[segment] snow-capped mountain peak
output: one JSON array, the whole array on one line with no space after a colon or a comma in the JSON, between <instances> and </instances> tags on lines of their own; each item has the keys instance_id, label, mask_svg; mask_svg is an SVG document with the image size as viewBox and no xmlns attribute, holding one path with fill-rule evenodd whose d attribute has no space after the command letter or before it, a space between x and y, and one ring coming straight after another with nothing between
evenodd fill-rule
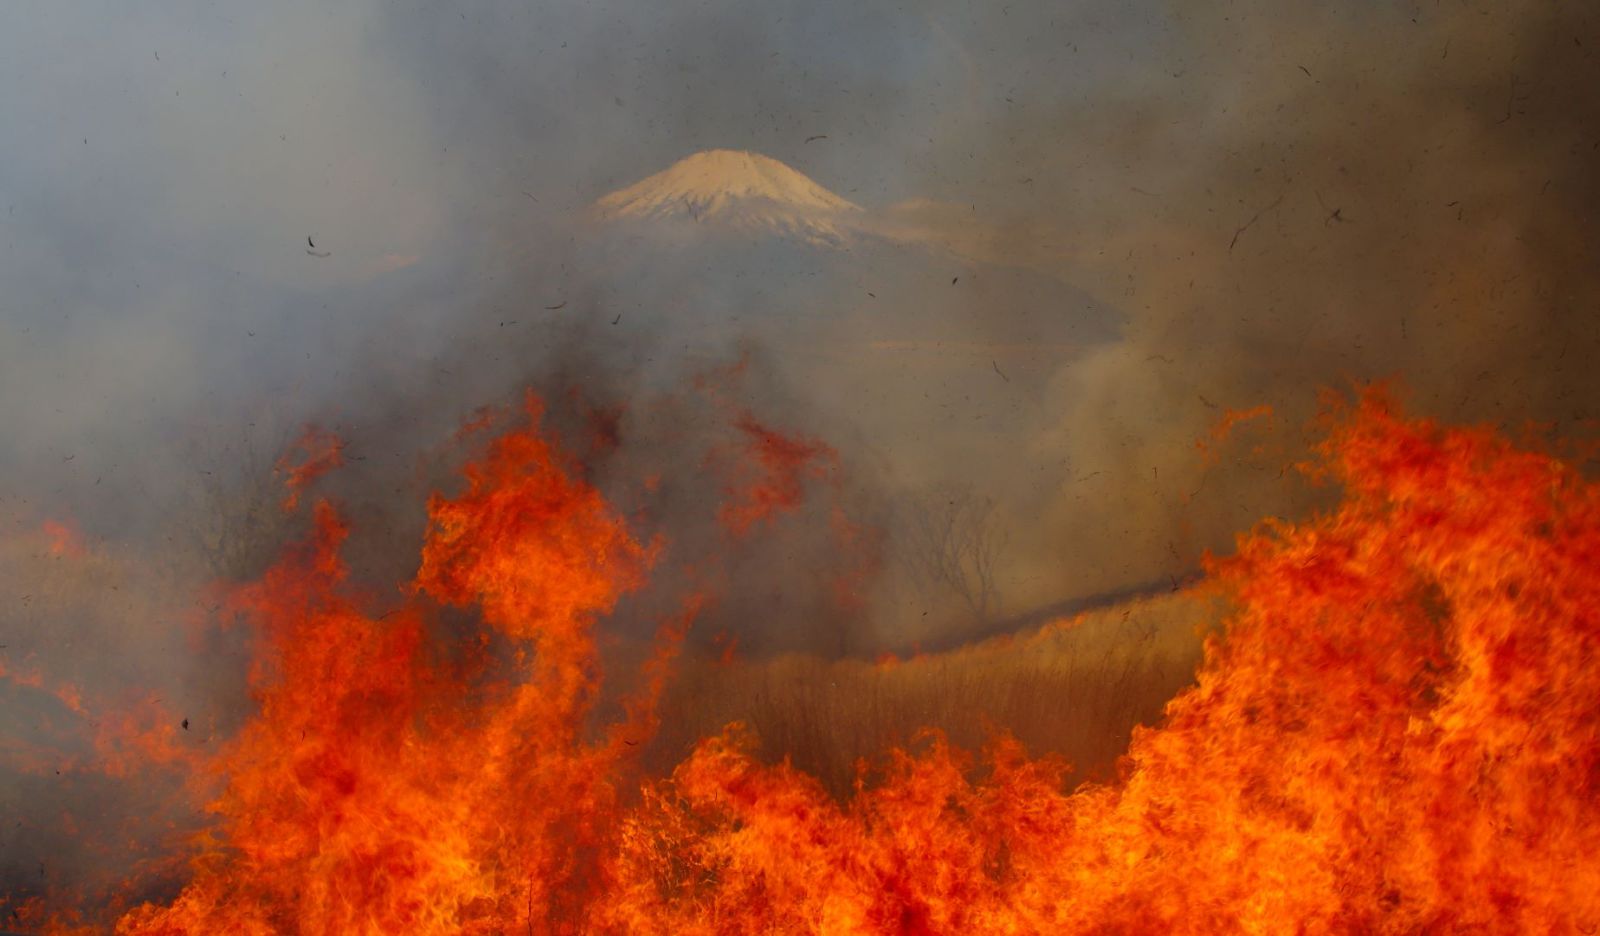
<instances>
[{"instance_id":1,"label":"snow-capped mountain peak","mask_svg":"<svg viewBox=\"0 0 1600 936\"><path fill-rule=\"evenodd\" d=\"M711 150L693 154L663 171L600 199L594 206L597 217L605 221L692 221L744 232L796 237L814 243L840 247L850 237L863 214L862 209L779 161L753 152L726 150Z\"/></svg>"}]
</instances>

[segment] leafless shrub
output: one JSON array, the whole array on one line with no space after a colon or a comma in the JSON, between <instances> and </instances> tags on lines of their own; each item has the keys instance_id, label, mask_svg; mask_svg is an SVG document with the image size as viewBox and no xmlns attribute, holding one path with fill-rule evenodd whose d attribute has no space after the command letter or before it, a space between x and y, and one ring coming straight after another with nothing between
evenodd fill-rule
<instances>
[{"instance_id":1,"label":"leafless shrub","mask_svg":"<svg viewBox=\"0 0 1600 936\"><path fill-rule=\"evenodd\" d=\"M997 521L995 501L967 487L943 486L913 499L904 519L899 555L909 581L932 598L953 598L975 625L989 624L1002 610L995 577L1010 537Z\"/></svg>"}]
</instances>

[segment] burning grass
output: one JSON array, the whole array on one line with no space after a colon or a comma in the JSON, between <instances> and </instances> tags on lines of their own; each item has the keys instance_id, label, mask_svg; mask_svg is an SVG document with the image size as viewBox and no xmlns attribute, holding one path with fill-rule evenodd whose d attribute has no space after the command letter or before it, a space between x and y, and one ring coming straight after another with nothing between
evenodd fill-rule
<instances>
[{"instance_id":1,"label":"burning grass","mask_svg":"<svg viewBox=\"0 0 1600 936\"><path fill-rule=\"evenodd\" d=\"M646 756L651 767L667 773L702 739L737 721L747 727L763 762L787 759L837 797L846 798L855 787L858 762L913 743L925 729L935 728L960 749L977 750L999 731L1008 732L1030 751L1058 754L1075 767L1074 777L1109 778L1115 760L1125 752L1133 727L1158 722L1164 705L1192 681L1201 654L1200 629L1221 619L1221 608L1203 596L1184 593L1132 601L1046 626L1035 633L998 638L947 652L871 662L794 654L771 659L683 660L661 703L668 716Z\"/></svg>"},{"instance_id":2,"label":"burning grass","mask_svg":"<svg viewBox=\"0 0 1600 936\"><path fill-rule=\"evenodd\" d=\"M201 771L217 783L210 834L197 842L181 894L131 910L114 924L121 936L298 933L1239 933L1594 932L1600 913L1600 490L1568 464L1479 429L1449 429L1400 417L1378 393L1333 416L1316 466L1344 491L1338 508L1300 524L1270 523L1240 541L1236 557L1212 563L1207 589L1229 608L1224 628L1208 638L1195 685L1169 704L1160 727L1136 730L1115 780L1071 787L1066 764L1000 735L975 759L938 736L883 755L846 800L792 764L764 764L738 728L703 739L668 778L651 779L638 762L677 639L704 597L687 589L623 714L599 731L586 730L598 692L594 627L652 572L662 545L643 542L532 423L498 438L468 470L464 492L434 497L421 568L400 611L374 618L370 599L345 582L338 513L319 505L313 538L232 599L262 634L253 681L260 711ZM1026 673L1014 646L854 673L861 702L835 712L880 710L860 745L899 735L921 709L981 704L991 672ZM440 647L430 623L443 604L472 608L480 627L465 649ZM793 671L837 678L849 665L789 664L727 678L785 682ZM1051 704L1043 687L1020 707L1047 723ZM1054 703L1061 723L1076 718L1070 696ZM815 711L803 696L774 711ZM471 652L502 643L514 653Z\"/></svg>"}]
</instances>

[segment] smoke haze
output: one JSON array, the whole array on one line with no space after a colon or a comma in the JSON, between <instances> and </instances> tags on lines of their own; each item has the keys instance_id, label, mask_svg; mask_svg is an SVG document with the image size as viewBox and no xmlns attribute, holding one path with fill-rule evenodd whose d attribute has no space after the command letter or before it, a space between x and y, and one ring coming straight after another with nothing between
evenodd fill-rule
<instances>
[{"instance_id":1,"label":"smoke haze","mask_svg":"<svg viewBox=\"0 0 1600 936\"><path fill-rule=\"evenodd\" d=\"M8 156L0 172L0 383L4 517L21 535L48 518L70 518L92 540L145 546L187 531L263 519L272 461L306 420L333 425L363 456L345 483L375 521L397 510L380 495L479 405L509 402L526 386L644 409L745 354L753 363L741 403L781 428L829 440L894 552L910 516L947 491L987 504L1006 535L999 587L1005 614L1180 578L1252 520L1312 503L1283 470L1319 387L1397 375L1423 412L1453 419L1578 421L1594 416L1597 103L1595 16L1579 4L1389 4L927 3L912 11L875 3L479 4L471 13L422 3L291 4L182 5L137 13L113 4L13 6L0 33L0 115ZM881 230L916 236L918 253L860 248L844 261L781 249L647 253L596 231L589 205L691 153L720 146L766 153L868 210ZM927 597L886 585L861 648L908 645L965 627L955 599L927 624ZM1208 461L1193 445L1228 408L1273 405L1278 442ZM250 573L263 554L196 561L183 582ZM18 613L5 626L33 634L37 618ZM680 440L709 432L688 416Z\"/></svg>"}]
</instances>

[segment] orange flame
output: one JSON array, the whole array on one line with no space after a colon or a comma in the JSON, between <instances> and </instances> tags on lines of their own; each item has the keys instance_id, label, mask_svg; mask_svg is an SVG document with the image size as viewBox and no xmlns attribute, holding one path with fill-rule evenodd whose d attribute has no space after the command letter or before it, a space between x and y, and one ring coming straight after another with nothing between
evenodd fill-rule
<instances>
[{"instance_id":1,"label":"orange flame","mask_svg":"<svg viewBox=\"0 0 1600 936\"><path fill-rule=\"evenodd\" d=\"M77 559L85 557L88 552L81 535L73 523L47 520L40 524L40 530L49 541L49 550L52 556Z\"/></svg>"},{"instance_id":2,"label":"orange flame","mask_svg":"<svg viewBox=\"0 0 1600 936\"><path fill-rule=\"evenodd\" d=\"M591 624L640 580L652 551L636 543L594 490L570 477L549 445L531 428L495 439L484 459L467 466L468 489L458 498L435 496L413 602L379 620L365 615L345 588L338 548L347 531L331 507L317 504L315 537L235 598L268 636L270 651L254 673L262 712L212 768L228 776L227 790L213 807L219 817L218 843L200 852L189 887L168 907L145 906L123 918L117 931L129 934L325 932L329 933L499 933L507 920L538 927L565 916L580 883L597 873L630 742L654 719L651 695L668 655L651 664L644 697L629 704L630 720L597 745L581 736L595 681ZM485 623L522 647L511 660L446 665L430 656L424 598L480 607ZM669 648L691 613L665 631Z\"/></svg>"},{"instance_id":3,"label":"orange flame","mask_svg":"<svg viewBox=\"0 0 1600 936\"><path fill-rule=\"evenodd\" d=\"M1201 452L1206 464L1214 464L1219 456L1219 446L1228 440L1236 428L1252 421L1271 418L1273 412L1272 407L1263 404L1243 410L1227 409L1210 428L1209 439L1201 439L1196 442L1197 449Z\"/></svg>"},{"instance_id":4,"label":"orange flame","mask_svg":"<svg viewBox=\"0 0 1600 936\"><path fill-rule=\"evenodd\" d=\"M750 414L741 414L734 423L741 434L747 458L741 465L748 466L743 486L728 490L730 502L723 507L719 515L724 527L735 536L745 536L755 526L798 506L804 498L804 485L807 480L828 478L836 466L837 455L830 447L816 440L783 435L757 421Z\"/></svg>"},{"instance_id":5,"label":"orange flame","mask_svg":"<svg viewBox=\"0 0 1600 936\"><path fill-rule=\"evenodd\" d=\"M842 807L787 767L759 767L734 737L707 742L636 817L623 866L637 900L620 928L631 932L1074 933L1359 932L1586 932L1600 924L1600 740L1596 731L1600 672L1600 490L1552 458L1517 450L1487 431L1450 431L1393 416L1381 395L1369 395L1337 426L1322 455L1347 492L1339 510L1300 526L1271 525L1241 541L1238 556L1212 568L1240 609L1210 644L1197 687L1170 704L1165 726L1137 734L1119 785L1063 792L1062 765L1025 759L1015 745L1000 742L987 754L987 778L973 783L958 756L937 740L921 755L894 753L885 778Z\"/></svg>"},{"instance_id":6,"label":"orange flame","mask_svg":"<svg viewBox=\"0 0 1600 936\"><path fill-rule=\"evenodd\" d=\"M213 834L199 849L187 888L168 905L145 905L119 920L121 936L298 933L846 933L1592 933L1600 917L1600 488L1559 459L1515 447L1492 432L1405 420L1376 392L1338 413L1319 459L1345 493L1338 508L1300 524L1270 523L1241 539L1235 557L1210 562L1211 583L1236 609L1208 643L1196 686L1170 703L1162 727L1137 731L1117 783L1067 788L1067 765L997 738L976 762L931 734L913 752L893 751L844 804L790 766L757 763L741 728L704 741L668 779L641 783L626 754L654 721L653 701L697 599L663 629L664 642L622 724L595 734L587 728L597 681L593 624L642 581L655 556L533 427L501 437L467 471L466 491L430 501L431 526L411 598L399 612L373 619L347 584L337 550L346 530L330 506L318 505L314 537L233 600L263 628L267 649L253 676L261 712L210 768L226 779ZM456 659L428 600L477 608L487 629Z\"/></svg>"},{"instance_id":7,"label":"orange flame","mask_svg":"<svg viewBox=\"0 0 1600 936\"><path fill-rule=\"evenodd\" d=\"M287 512L297 509L303 491L314 481L343 464L343 442L337 434L314 425L306 427L301 435L277 464L277 470L284 475L287 494L282 504L283 509ZM300 454L297 462L292 456L296 453Z\"/></svg>"}]
</instances>

